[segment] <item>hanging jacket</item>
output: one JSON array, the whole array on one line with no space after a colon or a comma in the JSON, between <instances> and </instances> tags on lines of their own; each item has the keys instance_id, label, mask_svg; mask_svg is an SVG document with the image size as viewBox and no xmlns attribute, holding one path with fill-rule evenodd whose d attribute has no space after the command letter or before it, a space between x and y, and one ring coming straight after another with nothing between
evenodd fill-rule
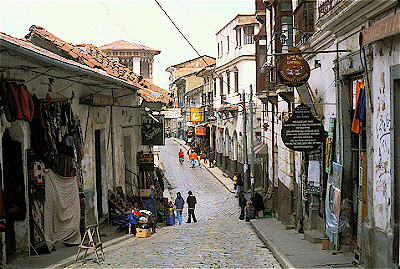
<instances>
[{"instance_id":1,"label":"hanging jacket","mask_svg":"<svg viewBox=\"0 0 400 269\"><path fill-rule=\"evenodd\" d=\"M21 104L18 87L16 83L14 82L12 82L9 84L10 88L9 95L8 95L10 107L14 118L19 119L23 119L22 109L21 108Z\"/></svg>"},{"instance_id":2,"label":"hanging jacket","mask_svg":"<svg viewBox=\"0 0 400 269\"><path fill-rule=\"evenodd\" d=\"M3 106L3 110L7 121L11 122L15 120L15 118L13 112L12 107L10 103L10 97L9 99L10 91L11 91L9 82L5 80L1 80L0 87L0 93L1 105Z\"/></svg>"},{"instance_id":3,"label":"hanging jacket","mask_svg":"<svg viewBox=\"0 0 400 269\"><path fill-rule=\"evenodd\" d=\"M19 93L22 117L23 120L28 120L26 121L32 122L33 117L34 113L34 105L31 94L29 92L24 84L20 84L18 87Z\"/></svg>"}]
</instances>

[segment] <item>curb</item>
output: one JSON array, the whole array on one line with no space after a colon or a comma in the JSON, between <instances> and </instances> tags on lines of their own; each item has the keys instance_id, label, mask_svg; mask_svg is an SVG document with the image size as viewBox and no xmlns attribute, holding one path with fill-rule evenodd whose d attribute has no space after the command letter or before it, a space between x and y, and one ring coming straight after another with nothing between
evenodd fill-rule
<instances>
[{"instance_id":1,"label":"curb","mask_svg":"<svg viewBox=\"0 0 400 269\"><path fill-rule=\"evenodd\" d=\"M268 248L272 253L275 258L276 258L283 268L296 268L294 264L292 262L286 255L282 253L276 245L268 236L261 234L261 232L257 229L255 223L254 225L253 220L250 220L250 223L256 232L258 236Z\"/></svg>"}]
</instances>

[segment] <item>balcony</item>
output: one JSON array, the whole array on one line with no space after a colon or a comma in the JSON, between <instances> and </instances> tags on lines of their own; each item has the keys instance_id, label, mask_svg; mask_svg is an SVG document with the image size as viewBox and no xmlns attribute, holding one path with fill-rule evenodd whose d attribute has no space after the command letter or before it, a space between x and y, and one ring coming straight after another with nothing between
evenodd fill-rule
<instances>
[{"instance_id":1,"label":"balcony","mask_svg":"<svg viewBox=\"0 0 400 269\"><path fill-rule=\"evenodd\" d=\"M284 85L279 84L276 88L276 93L283 99L287 102L293 102L294 100L294 92L293 87L288 87Z\"/></svg>"},{"instance_id":2,"label":"balcony","mask_svg":"<svg viewBox=\"0 0 400 269\"><path fill-rule=\"evenodd\" d=\"M330 11L331 10L339 3L343 1L344 0L324 0L326 1L322 1L318 8L319 18L320 18Z\"/></svg>"}]
</instances>

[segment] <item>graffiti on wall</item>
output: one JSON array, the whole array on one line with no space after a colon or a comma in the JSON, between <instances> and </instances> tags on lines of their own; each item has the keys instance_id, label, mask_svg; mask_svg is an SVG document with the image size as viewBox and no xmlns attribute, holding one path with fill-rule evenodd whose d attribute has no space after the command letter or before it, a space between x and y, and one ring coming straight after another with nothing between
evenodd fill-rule
<instances>
[{"instance_id":1,"label":"graffiti on wall","mask_svg":"<svg viewBox=\"0 0 400 269\"><path fill-rule=\"evenodd\" d=\"M389 102L388 97L385 93L385 76L383 71L380 76L382 85L377 96L377 108L375 120L374 151L374 203L374 214L376 226L385 229L389 228L390 218L391 177L390 162L390 125L391 127L390 111L387 105Z\"/></svg>"}]
</instances>

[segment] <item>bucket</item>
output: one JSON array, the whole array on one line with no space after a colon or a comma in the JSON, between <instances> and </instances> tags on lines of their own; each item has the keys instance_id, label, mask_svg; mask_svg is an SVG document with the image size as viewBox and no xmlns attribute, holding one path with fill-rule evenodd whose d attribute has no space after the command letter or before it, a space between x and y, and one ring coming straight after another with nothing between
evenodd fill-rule
<instances>
[{"instance_id":1,"label":"bucket","mask_svg":"<svg viewBox=\"0 0 400 269\"><path fill-rule=\"evenodd\" d=\"M322 250L329 250L329 238L321 238L322 244Z\"/></svg>"}]
</instances>

